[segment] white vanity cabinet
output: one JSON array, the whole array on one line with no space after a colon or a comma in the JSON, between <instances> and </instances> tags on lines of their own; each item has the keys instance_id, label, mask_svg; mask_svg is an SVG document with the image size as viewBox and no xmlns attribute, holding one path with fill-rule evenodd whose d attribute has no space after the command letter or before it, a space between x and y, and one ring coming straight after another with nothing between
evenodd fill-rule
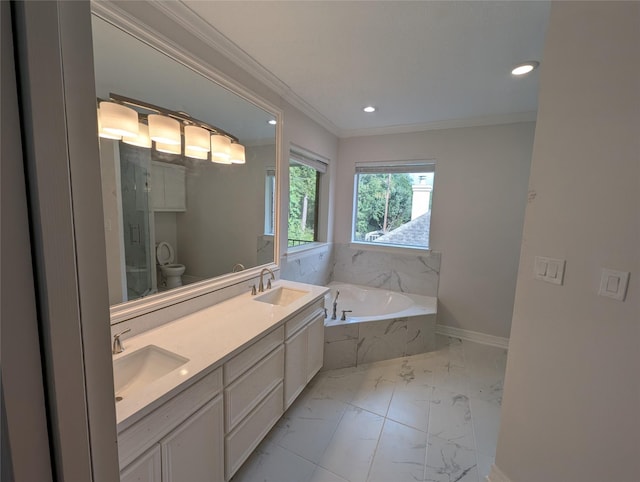
<instances>
[{"instance_id":1,"label":"white vanity cabinet","mask_svg":"<svg viewBox=\"0 0 640 482\"><path fill-rule=\"evenodd\" d=\"M161 463L161 451L160 444L155 444L152 449L139 457L121 472L120 477L120 482L157 482L162 480Z\"/></svg>"},{"instance_id":2,"label":"white vanity cabinet","mask_svg":"<svg viewBox=\"0 0 640 482\"><path fill-rule=\"evenodd\" d=\"M121 482L228 482L282 416L284 412L323 365L324 326L323 291L317 297L292 313L277 318L261 332L249 332L247 341L228 354L223 364L201 378L187 388L161 403L157 400L148 406L144 415L121 422L118 432L118 441ZM222 359L212 359L209 368L222 363Z\"/></svg>"},{"instance_id":3,"label":"white vanity cabinet","mask_svg":"<svg viewBox=\"0 0 640 482\"><path fill-rule=\"evenodd\" d=\"M224 482L223 408L222 385L222 370L219 368L202 379L118 434L120 467L124 467L121 473L121 482L181 482L185 481L212 482Z\"/></svg>"},{"instance_id":4,"label":"white vanity cabinet","mask_svg":"<svg viewBox=\"0 0 640 482\"><path fill-rule=\"evenodd\" d=\"M230 360L224 365L225 433L225 477L229 480L283 414L284 342L284 327L280 326L254 343Z\"/></svg>"},{"instance_id":5,"label":"white vanity cabinet","mask_svg":"<svg viewBox=\"0 0 640 482\"><path fill-rule=\"evenodd\" d=\"M158 211L176 211L174 212L186 211L186 184L185 167L152 161L151 166L151 205L153 210Z\"/></svg>"},{"instance_id":6,"label":"white vanity cabinet","mask_svg":"<svg viewBox=\"0 0 640 482\"><path fill-rule=\"evenodd\" d=\"M324 317L323 300L318 300L305 309L299 314L285 323L285 369L284 392L284 410L288 408L302 391L310 380L321 369L323 362L324 332Z\"/></svg>"}]
</instances>

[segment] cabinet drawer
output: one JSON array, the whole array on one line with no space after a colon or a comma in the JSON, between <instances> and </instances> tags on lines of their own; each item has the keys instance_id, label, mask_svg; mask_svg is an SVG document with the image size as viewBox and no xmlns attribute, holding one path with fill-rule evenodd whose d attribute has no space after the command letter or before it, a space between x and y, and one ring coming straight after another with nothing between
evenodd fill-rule
<instances>
[{"instance_id":1,"label":"cabinet drawer","mask_svg":"<svg viewBox=\"0 0 640 482\"><path fill-rule=\"evenodd\" d=\"M160 440L222 390L222 369L218 368L159 407L140 420L118 434L118 446L120 467L125 467L143 453L154 443Z\"/></svg>"},{"instance_id":2,"label":"cabinet drawer","mask_svg":"<svg viewBox=\"0 0 640 482\"><path fill-rule=\"evenodd\" d=\"M318 311L324 313L324 298L317 300L294 317L285 323L285 338L288 338L301 328L312 320L316 316L318 316Z\"/></svg>"},{"instance_id":3,"label":"cabinet drawer","mask_svg":"<svg viewBox=\"0 0 640 482\"><path fill-rule=\"evenodd\" d=\"M224 366L224 384L227 386L243 373L254 365L266 355L284 341L284 330L282 326L262 338L247 348L227 362Z\"/></svg>"},{"instance_id":4,"label":"cabinet drawer","mask_svg":"<svg viewBox=\"0 0 640 482\"><path fill-rule=\"evenodd\" d=\"M225 437L225 467L226 479L229 480L242 464L249 456L281 416L283 413L283 385L281 382L256 409L235 428L230 434Z\"/></svg>"},{"instance_id":5,"label":"cabinet drawer","mask_svg":"<svg viewBox=\"0 0 640 482\"><path fill-rule=\"evenodd\" d=\"M280 345L279 347L239 378L224 390L225 398L225 425L227 433L231 431L275 386L283 380L284 374L284 346Z\"/></svg>"}]
</instances>

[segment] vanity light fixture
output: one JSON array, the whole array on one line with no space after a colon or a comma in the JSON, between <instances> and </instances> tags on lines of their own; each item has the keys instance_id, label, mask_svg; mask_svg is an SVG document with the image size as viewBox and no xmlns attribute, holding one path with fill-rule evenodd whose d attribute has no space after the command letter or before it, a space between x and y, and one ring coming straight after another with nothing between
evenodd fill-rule
<instances>
[{"instance_id":1,"label":"vanity light fixture","mask_svg":"<svg viewBox=\"0 0 640 482\"><path fill-rule=\"evenodd\" d=\"M113 135L106 132L102 129L100 117L100 110L98 107L97 111L98 129L98 131L99 137L109 139L119 140L122 139L122 136Z\"/></svg>"},{"instance_id":2,"label":"vanity light fixture","mask_svg":"<svg viewBox=\"0 0 640 482\"><path fill-rule=\"evenodd\" d=\"M179 155L181 154L181 145L179 144L167 144L155 141L155 149L160 152L165 153Z\"/></svg>"},{"instance_id":3,"label":"vanity light fixture","mask_svg":"<svg viewBox=\"0 0 640 482\"><path fill-rule=\"evenodd\" d=\"M185 146L185 156L191 158L203 160L207 160L209 155L208 151L195 150L189 147Z\"/></svg>"},{"instance_id":4,"label":"vanity light fixture","mask_svg":"<svg viewBox=\"0 0 640 482\"><path fill-rule=\"evenodd\" d=\"M226 156L212 153L211 156L211 162L215 163L231 165L232 163L229 156Z\"/></svg>"},{"instance_id":5,"label":"vanity light fixture","mask_svg":"<svg viewBox=\"0 0 640 482\"><path fill-rule=\"evenodd\" d=\"M122 137L122 142L135 146L139 147L148 148L152 148L152 141L149 135L149 129L147 125L139 122L138 127L138 132L137 136L131 136L133 137L125 136Z\"/></svg>"},{"instance_id":6,"label":"vanity light fixture","mask_svg":"<svg viewBox=\"0 0 640 482\"><path fill-rule=\"evenodd\" d=\"M187 125L184 127L185 149L185 153L187 150L194 151L205 152L205 153L209 152L211 147L210 140L210 132L201 127L193 125Z\"/></svg>"},{"instance_id":7,"label":"vanity light fixture","mask_svg":"<svg viewBox=\"0 0 640 482\"><path fill-rule=\"evenodd\" d=\"M535 61L530 61L518 65L512 69L511 74L514 76L522 76L527 74L531 72L539 66L539 62Z\"/></svg>"},{"instance_id":8,"label":"vanity light fixture","mask_svg":"<svg viewBox=\"0 0 640 482\"><path fill-rule=\"evenodd\" d=\"M376 111L376 108L373 106L367 106L363 108L363 111L366 113L372 113Z\"/></svg>"},{"instance_id":9,"label":"vanity light fixture","mask_svg":"<svg viewBox=\"0 0 640 482\"><path fill-rule=\"evenodd\" d=\"M246 161L245 156L245 149L243 145L235 143L230 145L230 159L231 163L236 164L245 164Z\"/></svg>"},{"instance_id":10,"label":"vanity light fixture","mask_svg":"<svg viewBox=\"0 0 640 482\"><path fill-rule=\"evenodd\" d=\"M180 123L176 120L167 116L158 114L148 114L148 122L150 138L160 144L175 145L181 145L181 134Z\"/></svg>"},{"instance_id":11,"label":"vanity light fixture","mask_svg":"<svg viewBox=\"0 0 640 482\"><path fill-rule=\"evenodd\" d=\"M227 137L223 135L219 134L213 134L210 139L211 145L211 153L216 156L230 158L230 152L231 140Z\"/></svg>"},{"instance_id":12,"label":"vanity light fixture","mask_svg":"<svg viewBox=\"0 0 640 482\"><path fill-rule=\"evenodd\" d=\"M102 101L99 105L99 111L100 129L104 134L118 138L125 136L136 136L138 132L138 113L133 109L123 105L108 101Z\"/></svg>"},{"instance_id":13,"label":"vanity light fixture","mask_svg":"<svg viewBox=\"0 0 640 482\"><path fill-rule=\"evenodd\" d=\"M178 155L183 154L182 137L182 126L184 126L184 155L191 158L207 160L211 151L211 162L225 164L242 164L246 162L245 149L236 137L217 127L193 118L187 113L173 111L145 102L111 93L107 102L99 99L98 118L99 135L106 138L122 140L127 143L141 147L151 147L153 140L156 151ZM128 112L126 130L116 127L124 133L119 135L120 131L104 129L105 119L111 121L108 115L112 111ZM138 115L147 119L147 124L138 121ZM103 103L108 113L102 114ZM135 117L135 131L133 127L133 117Z\"/></svg>"}]
</instances>

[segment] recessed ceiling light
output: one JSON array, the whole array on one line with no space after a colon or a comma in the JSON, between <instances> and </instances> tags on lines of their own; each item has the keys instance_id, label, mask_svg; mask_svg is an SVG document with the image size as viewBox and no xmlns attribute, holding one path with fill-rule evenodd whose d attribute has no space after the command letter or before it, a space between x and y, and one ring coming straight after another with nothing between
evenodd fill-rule
<instances>
[{"instance_id":1,"label":"recessed ceiling light","mask_svg":"<svg viewBox=\"0 0 640 482\"><path fill-rule=\"evenodd\" d=\"M267 122L271 125L276 125L277 123L277 121L273 119L272 119Z\"/></svg>"},{"instance_id":2,"label":"recessed ceiling light","mask_svg":"<svg viewBox=\"0 0 640 482\"><path fill-rule=\"evenodd\" d=\"M367 113L372 113L376 111L376 108L372 106L367 106L363 108L363 111Z\"/></svg>"},{"instance_id":3,"label":"recessed ceiling light","mask_svg":"<svg viewBox=\"0 0 640 482\"><path fill-rule=\"evenodd\" d=\"M521 76L529 73L539 66L539 62L535 61L527 62L518 65L511 71L512 75L517 76Z\"/></svg>"}]
</instances>

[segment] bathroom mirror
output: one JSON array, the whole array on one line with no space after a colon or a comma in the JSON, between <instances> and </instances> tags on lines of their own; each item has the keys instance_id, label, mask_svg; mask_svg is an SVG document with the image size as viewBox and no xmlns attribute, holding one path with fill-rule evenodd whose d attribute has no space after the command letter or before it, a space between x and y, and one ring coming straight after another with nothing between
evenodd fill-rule
<instances>
[{"instance_id":1,"label":"bathroom mirror","mask_svg":"<svg viewBox=\"0 0 640 482\"><path fill-rule=\"evenodd\" d=\"M171 295L172 303L182 300L175 293L185 293L185 299L205 292L212 282L226 276L232 281L240 276L231 274L275 262L274 213L277 148L277 110L244 92L239 96L213 80L213 74L170 56L135 37L94 12L92 19L96 89L98 99L110 99L114 94L188 115L231 134L245 147L246 162L242 164L219 164L207 159L197 159L180 154L160 153L155 142L151 148L133 146L120 140L100 138L100 150L110 303L114 323L114 315L135 303L139 305ZM168 263L185 267L171 270L159 266Z\"/></svg>"}]
</instances>

